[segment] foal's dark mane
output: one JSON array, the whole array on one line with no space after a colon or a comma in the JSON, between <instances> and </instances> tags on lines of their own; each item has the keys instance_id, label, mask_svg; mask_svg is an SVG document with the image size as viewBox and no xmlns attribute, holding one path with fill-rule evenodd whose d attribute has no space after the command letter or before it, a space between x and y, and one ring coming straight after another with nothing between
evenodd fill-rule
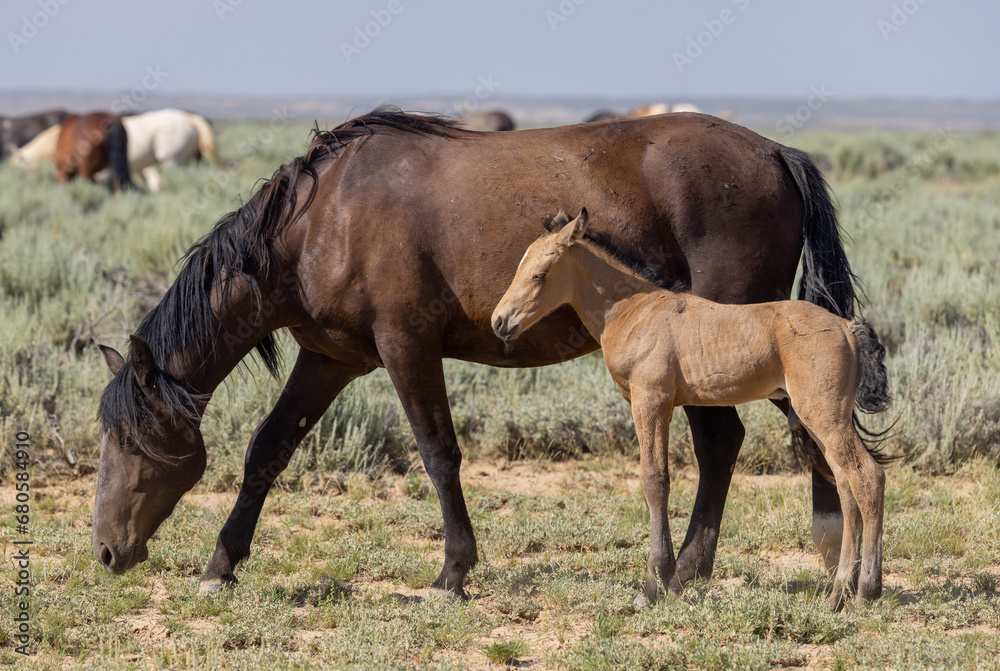
<instances>
[{"instance_id":1,"label":"foal's dark mane","mask_svg":"<svg viewBox=\"0 0 1000 671\"><path fill-rule=\"evenodd\" d=\"M214 346L223 333L210 302L213 289L219 292L218 301L223 304L232 298L235 281L249 289L258 314L262 305L261 288L280 273L276 242L309 206L317 194L318 168L336 159L347 145L357 139L390 131L448 137L456 122L447 118L404 112L395 107L384 105L327 131L315 129L307 152L277 169L240 208L223 216L206 236L192 246L182 258L184 266L160 303L148 312L135 333L149 344L159 368L165 366L170 355ZM107 388L100 402L99 416L104 427L137 434L150 417L128 363ZM187 420L196 420L200 398L159 369L157 382L165 401ZM277 377L280 365L280 355L274 335L269 333L254 347L267 371ZM299 204L298 191L306 177L309 184L305 199ZM256 315L246 315L251 323Z\"/></svg>"},{"instance_id":2,"label":"foal's dark mane","mask_svg":"<svg viewBox=\"0 0 1000 671\"><path fill-rule=\"evenodd\" d=\"M614 243L606 233L587 228L583 235L583 239L602 251L627 269L639 279L658 287L676 293L690 292L690 286L682 280L668 277L664 275L654 266L648 262L639 249L633 246Z\"/></svg>"}]
</instances>

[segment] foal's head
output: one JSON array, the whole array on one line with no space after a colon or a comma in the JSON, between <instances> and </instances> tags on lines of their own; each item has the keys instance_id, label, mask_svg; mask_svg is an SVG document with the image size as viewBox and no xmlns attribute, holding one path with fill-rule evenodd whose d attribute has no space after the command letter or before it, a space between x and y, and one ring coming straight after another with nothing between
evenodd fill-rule
<instances>
[{"instance_id":1,"label":"foal's head","mask_svg":"<svg viewBox=\"0 0 1000 671\"><path fill-rule=\"evenodd\" d=\"M492 314L492 322L495 333L506 342L512 341L544 317L567 302L571 294L573 279L571 270L564 261L568 250L582 238L587 226L587 212L584 208L577 218L571 221L562 209L547 227L550 233L530 245L518 267L514 279Z\"/></svg>"}]
</instances>

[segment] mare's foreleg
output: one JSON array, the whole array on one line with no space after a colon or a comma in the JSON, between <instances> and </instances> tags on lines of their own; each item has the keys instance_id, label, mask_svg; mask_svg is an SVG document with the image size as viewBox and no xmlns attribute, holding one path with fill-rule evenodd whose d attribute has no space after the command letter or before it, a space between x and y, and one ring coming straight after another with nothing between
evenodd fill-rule
<instances>
[{"instance_id":1,"label":"mare's foreleg","mask_svg":"<svg viewBox=\"0 0 1000 671\"><path fill-rule=\"evenodd\" d=\"M426 472L437 490L442 510L445 534L445 556L442 571L431 586L431 590L441 590L465 598L464 581L469 571L478 561L477 545L461 487L460 476L462 457L454 430L446 388L440 351L430 351L418 345L393 340L379 344L379 351L410 423Z\"/></svg>"},{"instance_id":2,"label":"mare's foreleg","mask_svg":"<svg viewBox=\"0 0 1000 671\"><path fill-rule=\"evenodd\" d=\"M245 459L245 470L237 501L218 537L216 549L200 581L200 592L213 592L235 584L234 569L239 562L249 555L251 543L265 499L275 479L286 467L299 443L322 416L334 398L349 382L365 372L362 368L342 364L324 356L300 349L295 365L275 406L253 433Z\"/></svg>"},{"instance_id":3,"label":"mare's foreleg","mask_svg":"<svg viewBox=\"0 0 1000 671\"><path fill-rule=\"evenodd\" d=\"M745 432L735 408L684 406L691 428L694 451L699 467L699 485L689 526L678 555L676 576L680 584L685 584L697 578L709 579L713 571L723 513L735 465Z\"/></svg>"},{"instance_id":4,"label":"mare's foreleg","mask_svg":"<svg viewBox=\"0 0 1000 671\"><path fill-rule=\"evenodd\" d=\"M636 428L640 450L640 479L643 495L649 509L651 519L650 550L647 565L648 573L643 585L643 594L636 599L639 604L656 602L665 591L679 592L682 586L676 575L676 565L669 525L668 504L670 485L668 458L669 426L673 411L672 399L657 392L649 395L637 394L633 384L632 412Z\"/></svg>"}]
</instances>

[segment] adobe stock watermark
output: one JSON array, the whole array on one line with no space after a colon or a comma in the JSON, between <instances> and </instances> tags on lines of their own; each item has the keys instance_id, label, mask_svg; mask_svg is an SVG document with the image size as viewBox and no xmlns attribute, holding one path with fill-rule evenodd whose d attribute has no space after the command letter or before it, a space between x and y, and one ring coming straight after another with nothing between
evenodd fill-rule
<instances>
[{"instance_id":1,"label":"adobe stock watermark","mask_svg":"<svg viewBox=\"0 0 1000 671\"><path fill-rule=\"evenodd\" d=\"M919 153L912 156L907 161L899 170L900 175L891 185L883 197L871 203L858 215L856 227L860 231L871 227L876 220L885 216L891 204L897 200L917 183L921 177L922 172L932 167L939 156L955 143L957 136L950 127L938 129L936 139L934 143Z\"/></svg>"},{"instance_id":2,"label":"adobe stock watermark","mask_svg":"<svg viewBox=\"0 0 1000 671\"><path fill-rule=\"evenodd\" d=\"M479 75L477 83L472 94L446 110L444 114L452 117L459 118L477 110L481 107L482 103L489 99L502 83L494 80L493 75L489 74L484 77Z\"/></svg>"},{"instance_id":3,"label":"adobe stock watermark","mask_svg":"<svg viewBox=\"0 0 1000 671\"><path fill-rule=\"evenodd\" d=\"M373 10L369 13L373 19L361 25L355 26L351 42L342 41L339 46L346 62L349 63L365 49L390 25L394 18L400 14L405 7L403 0L390 0L383 9Z\"/></svg>"},{"instance_id":4,"label":"adobe stock watermark","mask_svg":"<svg viewBox=\"0 0 1000 671\"><path fill-rule=\"evenodd\" d=\"M779 135L785 138L789 137L795 132L803 127L823 105L825 105L834 94L826 88L825 83L818 86L812 86L804 104L798 107L794 112L787 114L775 123L775 129Z\"/></svg>"},{"instance_id":5,"label":"adobe stock watermark","mask_svg":"<svg viewBox=\"0 0 1000 671\"><path fill-rule=\"evenodd\" d=\"M215 11L220 22L224 21L227 14L234 12L236 8L243 4L243 0L212 0L212 6Z\"/></svg>"},{"instance_id":6,"label":"adobe stock watermark","mask_svg":"<svg viewBox=\"0 0 1000 671\"><path fill-rule=\"evenodd\" d=\"M229 187L237 168L237 164L232 164L227 168L220 168L213 171L210 176L210 181L200 189L197 197L192 201L187 201L180 206L181 215L189 220L206 209L211 204L215 203L222 190ZM276 136L276 131L288 125L297 116L285 107L281 108L273 107L272 115L267 125L252 136L245 138L237 145L236 156L240 159L244 159L253 155L263 147L271 144Z\"/></svg>"},{"instance_id":7,"label":"adobe stock watermark","mask_svg":"<svg viewBox=\"0 0 1000 671\"><path fill-rule=\"evenodd\" d=\"M561 0L555 9L546 10L545 17L552 31L556 31L561 24L567 21L586 0Z\"/></svg>"},{"instance_id":8,"label":"adobe stock watermark","mask_svg":"<svg viewBox=\"0 0 1000 671\"><path fill-rule=\"evenodd\" d=\"M876 24L882 36L883 40L887 42L892 34L901 30L928 0L905 0L901 3L893 4L891 13L887 19L879 19Z\"/></svg>"},{"instance_id":9,"label":"adobe stock watermark","mask_svg":"<svg viewBox=\"0 0 1000 671\"><path fill-rule=\"evenodd\" d=\"M714 18L705 20L701 23L705 29L687 37L685 50L672 52L672 58L679 73L683 74L685 68L692 64L706 52L725 31L727 27L736 22L739 14L731 8L725 8ZM746 10L751 4L751 0L729 0L741 12Z\"/></svg>"},{"instance_id":10,"label":"adobe stock watermark","mask_svg":"<svg viewBox=\"0 0 1000 671\"><path fill-rule=\"evenodd\" d=\"M150 92L158 88L163 81L168 77L169 73L162 70L159 64L155 66L147 66L143 77L140 83L132 88L129 93L121 95L113 101L110 106L113 113L121 115L135 111L144 100L148 97Z\"/></svg>"},{"instance_id":11,"label":"adobe stock watermark","mask_svg":"<svg viewBox=\"0 0 1000 671\"><path fill-rule=\"evenodd\" d=\"M33 39L58 15L62 7L68 4L71 0L38 0L37 5L40 9L30 15L21 17L20 28L17 32L8 31L7 38L15 55Z\"/></svg>"}]
</instances>

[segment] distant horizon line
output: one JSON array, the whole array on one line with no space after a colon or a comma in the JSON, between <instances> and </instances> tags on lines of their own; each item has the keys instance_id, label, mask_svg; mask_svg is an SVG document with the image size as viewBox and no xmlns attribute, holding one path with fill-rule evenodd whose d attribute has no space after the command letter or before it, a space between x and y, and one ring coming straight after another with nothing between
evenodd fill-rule
<instances>
[{"instance_id":1,"label":"distant horizon line","mask_svg":"<svg viewBox=\"0 0 1000 671\"><path fill-rule=\"evenodd\" d=\"M784 102L801 100L803 96L783 95L724 95L720 94L704 95L673 94L651 95L555 94L507 93L497 95L484 102L484 108L494 101L521 100L538 102L551 101L582 101L595 100L618 101L642 100L649 101L671 100L680 102L692 100L723 101ZM150 93L149 98L203 98L245 100L317 100L328 101L368 99L414 99L427 98L457 100L468 96L466 90L463 94L446 92L391 94L386 93L314 94L262 94L195 92ZM992 98L964 97L849 96L838 95L828 103L845 103L878 102L891 103L920 102L947 103L1000 104L1000 95ZM127 89L0 89L0 95L50 95L91 96L104 95L117 96L129 93Z\"/></svg>"}]
</instances>

